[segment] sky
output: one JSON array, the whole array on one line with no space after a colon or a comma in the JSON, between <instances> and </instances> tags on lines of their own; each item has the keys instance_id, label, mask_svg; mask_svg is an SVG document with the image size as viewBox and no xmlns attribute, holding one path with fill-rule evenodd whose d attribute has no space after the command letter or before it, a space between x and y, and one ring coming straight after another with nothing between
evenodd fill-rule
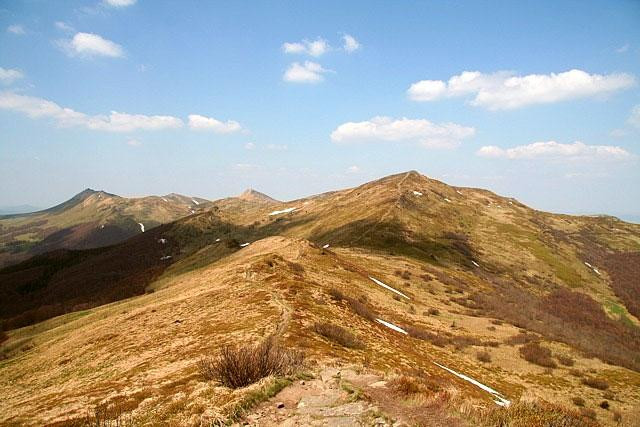
<instances>
[{"instance_id":1,"label":"sky","mask_svg":"<svg viewBox=\"0 0 640 427\"><path fill-rule=\"evenodd\" d=\"M0 206L28 204L45 207L65 200L87 187L127 196L178 193L214 199L235 195L250 187L282 200L353 186L394 173L414 170L452 185L486 188L545 211L640 216L640 1L547 1L357 2L81 0L75 1L16 0L0 2Z\"/></svg>"}]
</instances>

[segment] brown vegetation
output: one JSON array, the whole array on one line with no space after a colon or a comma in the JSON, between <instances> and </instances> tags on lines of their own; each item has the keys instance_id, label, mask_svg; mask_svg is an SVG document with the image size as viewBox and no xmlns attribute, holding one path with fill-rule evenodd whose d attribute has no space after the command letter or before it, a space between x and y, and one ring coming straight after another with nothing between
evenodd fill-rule
<instances>
[{"instance_id":1,"label":"brown vegetation","mask_svg":"<svg viewBox=\"0 0 640 427\"><path fill-rule=\"evenodd\" d=\"M498 426L552 426L575 427L595 427L599 425L591 416L578 411L561 406L541 401L527 402L521 401L513 404L506 408L493 408L489 410L484 414L483 419L485 425Z\"/></svg>"},{"instance_id":2,"label":"brown vegetation","mask_svg":"<svg viewBox=\"0 0 640 427\"><path fill-rule=\"evenodd\" d=\"M314 331L328 339L341 345L348 348L353 348L355 349L363 347L362 343L358 340L356 336L344 328L328 322L318 322L314 324Z\"/></svg>"},{"instance_id":3,"label":"brown vegetation","mask_svg":"<svg viewBox=\"0 0 640 427\"><path fill-rule=\"evenodd\" d=\"M557 366L556 362L551 358L551 351L547 348L541 346L537 343L532 342L527 344L520 348L519 352L521 357L531 363L537 364L537 365L549 368L556 368Z\"/></svg>"},{"instance_id":4,"label":"brown vegetation","mask_svg":"<svg viewBox=\"0 0 640 427\"><path fill-rule=\"evenodd\" d=\"M302 353L296 350L283 348L274 337L270 337L258 345L247 345L238 347L224 346L216 358L204 358L198 364L199 373L207 380L214 380L229 388L240 388L254 383L270 375L282 376L291 374L301 368L304 357Z\"/></svg>"},{"instance_id":5,"label":"brown vegetation","mask_svg":"<svg viewBox=\"0 0 640 427\"><path fill-rule=\"evenodd\" d=\"M482 351L477 352L476 356L479 361L484 363L488 363L492 361L491 355L488 351L484 350Z\"/></svg>"},{"instance_id":6,"label":"brown vegetation","mask_svg":"<svg viewBox=\"0 0 640 427\"><path fill-rule=\"evenodd\" d=\"M607 381L603 379L599 378L591 377L585 377L581 379L582 384L583 384L596 389L601 390L605 390L609 388L609 385Z\"/></svg>"}]
</instances>

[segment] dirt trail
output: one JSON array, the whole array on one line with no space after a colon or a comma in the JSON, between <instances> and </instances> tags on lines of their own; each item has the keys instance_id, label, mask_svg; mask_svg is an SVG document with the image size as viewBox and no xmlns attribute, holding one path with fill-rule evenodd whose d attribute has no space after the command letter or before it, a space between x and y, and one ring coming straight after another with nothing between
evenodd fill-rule
<instances>
[{"instance_id":1,"label":"dirt trail","mask_svg":"<svg viewBox=\"0 0 640 427\"><path fill-rule=\"evenodd\" d=\"M291 319L292 308L287 304L283 302L280 296L276 291L271 293L273 299L272 300L275 304L281 308L281 317L276 329L275 334L278 337L282 336L287 329Z\"/></svg>"}]
</instances>

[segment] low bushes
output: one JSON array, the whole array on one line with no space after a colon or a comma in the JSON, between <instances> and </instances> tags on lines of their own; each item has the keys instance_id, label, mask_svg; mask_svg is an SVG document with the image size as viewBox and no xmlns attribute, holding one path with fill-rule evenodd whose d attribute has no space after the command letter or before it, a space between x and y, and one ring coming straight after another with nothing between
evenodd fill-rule
<instances>
[{"instance_id":1,"label":"low bushes","mask_svg":"<svg viewBox=\"0 0 640 427\"><path fill-rule=\"evenodd\" d=\"M344 328L328 322L317 322L314 326L314 331L319 334L332 341L345 347L357 349L363 347L362 343L358 340L356 336Z\"/></svg>"},{"instance_id":2,"label":"low bushes","mask_svg":"<svg viewBox=\"0 0 640 427\"><path fill-rule=\"evenodd\" d=\"M299 351L282 347L272 336L261 343L256 345L248 345L236 347L226 346L222 348L217 358L205 358L198 362L198 368L201 375L207 380L214 380L230 388L240 388L254 383L265 377L272 375L278 376L291 374L300 369L304 358L303 354Z\"/></svg>"},{"instance_id":3,"label":"low bushes","mask_svg":"<svg viewBox=\"0 0 640 427\"><path fill-rule=\"evenodd\" d=\"M476 355L477 358L480 362L487 363L491 362L491 355L488 351L484 350L485 351L479 351Z\"/></svg>"},{"instance_id":4,"label":"low bushes","mask_svg":"<svg viewBox=\"0 0 640 427\"><path fill-rule=\"evenodd\" d=\"M498 426L552 426L575 427L594 427L599 425L594 419L591 413L583 412L586 408L580 408L580 411L541 401L528 402L526 401L512 403L509 407L503 408L492 408L484 414L483 420L485 425Z\"/></svg>"},{"instance_id":5,"label":"low bushes","mask_svg":"<svg viewBox=\"0 0 640 427\"><path fill-rule=\"evenodd\" d=\"M537 365L549 368L556 368L557 366L556 362L551 358L551 351L548 349L539 345L540 344L531 342L527 344L520 348L519 352L521 357L531 363L537 364Z\"/></svg>"},{"instance_id":6,"label":"low bushes","mask_svg":"<svg viewBox=\"0 0 640 427\"><path fill-rule=\"evenodd\" d=\"M581 380L582 384L583 384L596 389L601 390L605 390L609 388L609 385L607 381L603 379L592 377L585 377Z\"/></svg>"}]
</instances>

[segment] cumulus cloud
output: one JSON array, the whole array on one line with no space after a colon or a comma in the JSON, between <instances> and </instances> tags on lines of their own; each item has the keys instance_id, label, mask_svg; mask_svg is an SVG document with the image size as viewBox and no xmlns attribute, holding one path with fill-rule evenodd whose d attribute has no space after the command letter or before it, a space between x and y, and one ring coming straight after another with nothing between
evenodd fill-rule
<instances>
[{"instance_id":1,"label":"cumulus cloud","mask_svg":"<svg viewBox=\"0 0 640 427\"><path fill-rule=\"evenodd\" d=\"M95 56L118 57L124 57L124 49L118 44L104 38L99 35L90 33L78 32L69 40L63 40L58 43L69 56L83 56L88 57Z\"/></svg>"},{"instance_id":2,"label":"cumulus cloud","mask_svg":"<svg viewBox=\"0 0 640 427\"><path fill-rule=\"evenodd\" d=\"M7 32L17 35L22 35L26 34L26 32L23 26L21 25L15 24L7 27Z\"/></svg>"},{"instance_id":3,"label":"cumulus cloud","mask_svg":"<svg viewBox=\"0 0 640 427\"><path fill-rule=\"evenodd\" d=\"M7 69L0 67L0 82L7 85L12 83L17 80L21 79L25 76L20 70L14 69Z\"/></svg>"},{"instance_id":4,"label":"cumulus cloud","mask_svg":"<svg viewBox=\"0 0 640 427\"><path fill-rule=\"evenodd\" d=\"M245 144L244 147L247 150L254 150L256 146L253 142L249 142Z\"/></svg>"},{"instance_id":5,"label":"cumulus cloud","mask_svg":"<svg viewBox=\"0 0 640 427\"><path fill-rule=\"evenodd\" d=\"M635 127L640 129L640 104L635 106L634 106L627 121L628 124Z\"/></svg>"},{"instance_id":6,"label":"cumulus cloud","mask_svg":"<svg viewBox=\"0 0 640 427\"><path fill-rule=\"evenodd\" d=\"M409 119L405 118L397 119L378 116L366 121L358 122L349 122L339 125L331 134L331 139L337 143L364 142L409 142L417 143L427 148L454 148L460 145L462 140L471 137L475 134L475 129L452 123L435 124L425 119Z\"/></svg>"},{"instance_id":7,"label":"cumulus cloud","mask_svg":"<svg viewBox=\"0 0 640 427\"><path fill-rule=\"evenodd\" d=\"M504 110L520 108L529 105L551 103L574 99L606 94L633 86L637 83L634 76L623 73L603 75L597 74L590 74L581 70L573 69L562 73L540 74L533 74L522 76L518 76L508 71L501 71L490 74L486 74L476 71L465 71L459 75L453 76L446 82L439 80L423 80L412 84L407 92L409 98L415 101L430 101L445 98L469 95L473 95L469 103L474 106L482 107L491 110Z\"/></svg>"},{"instance_id":8,"label":"cumulus cloud","mask_svg":"<svg viewBox=\"0 0 640 427\"><path fill-rule=\"evenodd\" d=\"M479 156L489 158L499 158L515 160L520 159L570 159L574 160L587 159L614 160L622 160L630 158L631 154L623 148L617 146L597 145L588 145L578 141L568 144L564 144L553 141L548 141L544 142L537 142L505 149L495 146L483 146L475 153Z\"/></svg>"},{"instance_id":9,"label":"cumulus cloud","mask_svg":"<svg viewBox=\"0 0 640 427\"><path fill-rule=\"evenodd\" d=\"M343 37L343 48L346 52L351 53L361 48L361 46L359 42L352 36L346 33Z\"/></svg>"},{"instance_id":10,"label":"cumulus cloud","mask_svg":"<svg viewBox=\"0 0 640 427\"><path fill-rule=\"evenodd\" d=\"M188 124L190 128L194 130L211 131L215 133L226 134L240 131L242 128L238 122L230 120L223 122L214 118L211 118L196 114L192 114L188 116Z\"/></svg>"},{"instance_id":11,"label":"cumulus cloud","mask_svg":"<svg viewBox=\"0 0 640 427\"><path fill-rule=\"evenodd\" d=\"M32 118L51 118L61 127L83 127L87 129L114 132L129 132L139 130L160 130L183 127L183 123L181 119L171 116L150 116L138 114L130 114L113 111L108 115L90 115L75 111L69 108L62 107L55 103L41 98L16 94L12 92L1 92L0 97L0 109L10 110L23 113Z\"/></svg>"},{"instance_id":12,"label":"cumulus cloud","mask_svg":"<svg viewBox=\"0 0 640 427\"><path fill-rule=\"evenodd\" d=\"M303 64L296 62L292 63L289 68L285 72L283 78L284 81L296 83L318 83L324 80L323 75L331 70L324 69L320 64L306 60Z\"/></svg>"},{"instance_id":13,"label":"cumulus cloud","mask_svg":"<svg viewBox=\"0 0 640 427\"><path fill-rule=\"evenodd\" d=\"M136 0L103 0L104 4L111 7L120 8L127 7L133 5L138 1Z\"/></svg>"},{"instance_id":14,"label":"cumulus cloud","mask_svg":"<svg viewBox=\"0 0 640 427\"><path fill-rule=\"evenodd\" d=\"M286 42L282 45L282 49L285 53L292 54L306 54L314 57L318 57L329 51L331 48L327 41L321 38L319 38L313 41L305 40L298 42Z\"/></svg>"},{"instance_id":15,"label":"cumulus cloud","mask_svg":"<svg viewBox=\"0 0 640 427\"><path fill-rule=\"evenodd\" d=\"M75 30L73 27L62 21L58 21L54 23L55 27L59 30L67 32L74 32Z\"/></svg>"}]
</instances>

